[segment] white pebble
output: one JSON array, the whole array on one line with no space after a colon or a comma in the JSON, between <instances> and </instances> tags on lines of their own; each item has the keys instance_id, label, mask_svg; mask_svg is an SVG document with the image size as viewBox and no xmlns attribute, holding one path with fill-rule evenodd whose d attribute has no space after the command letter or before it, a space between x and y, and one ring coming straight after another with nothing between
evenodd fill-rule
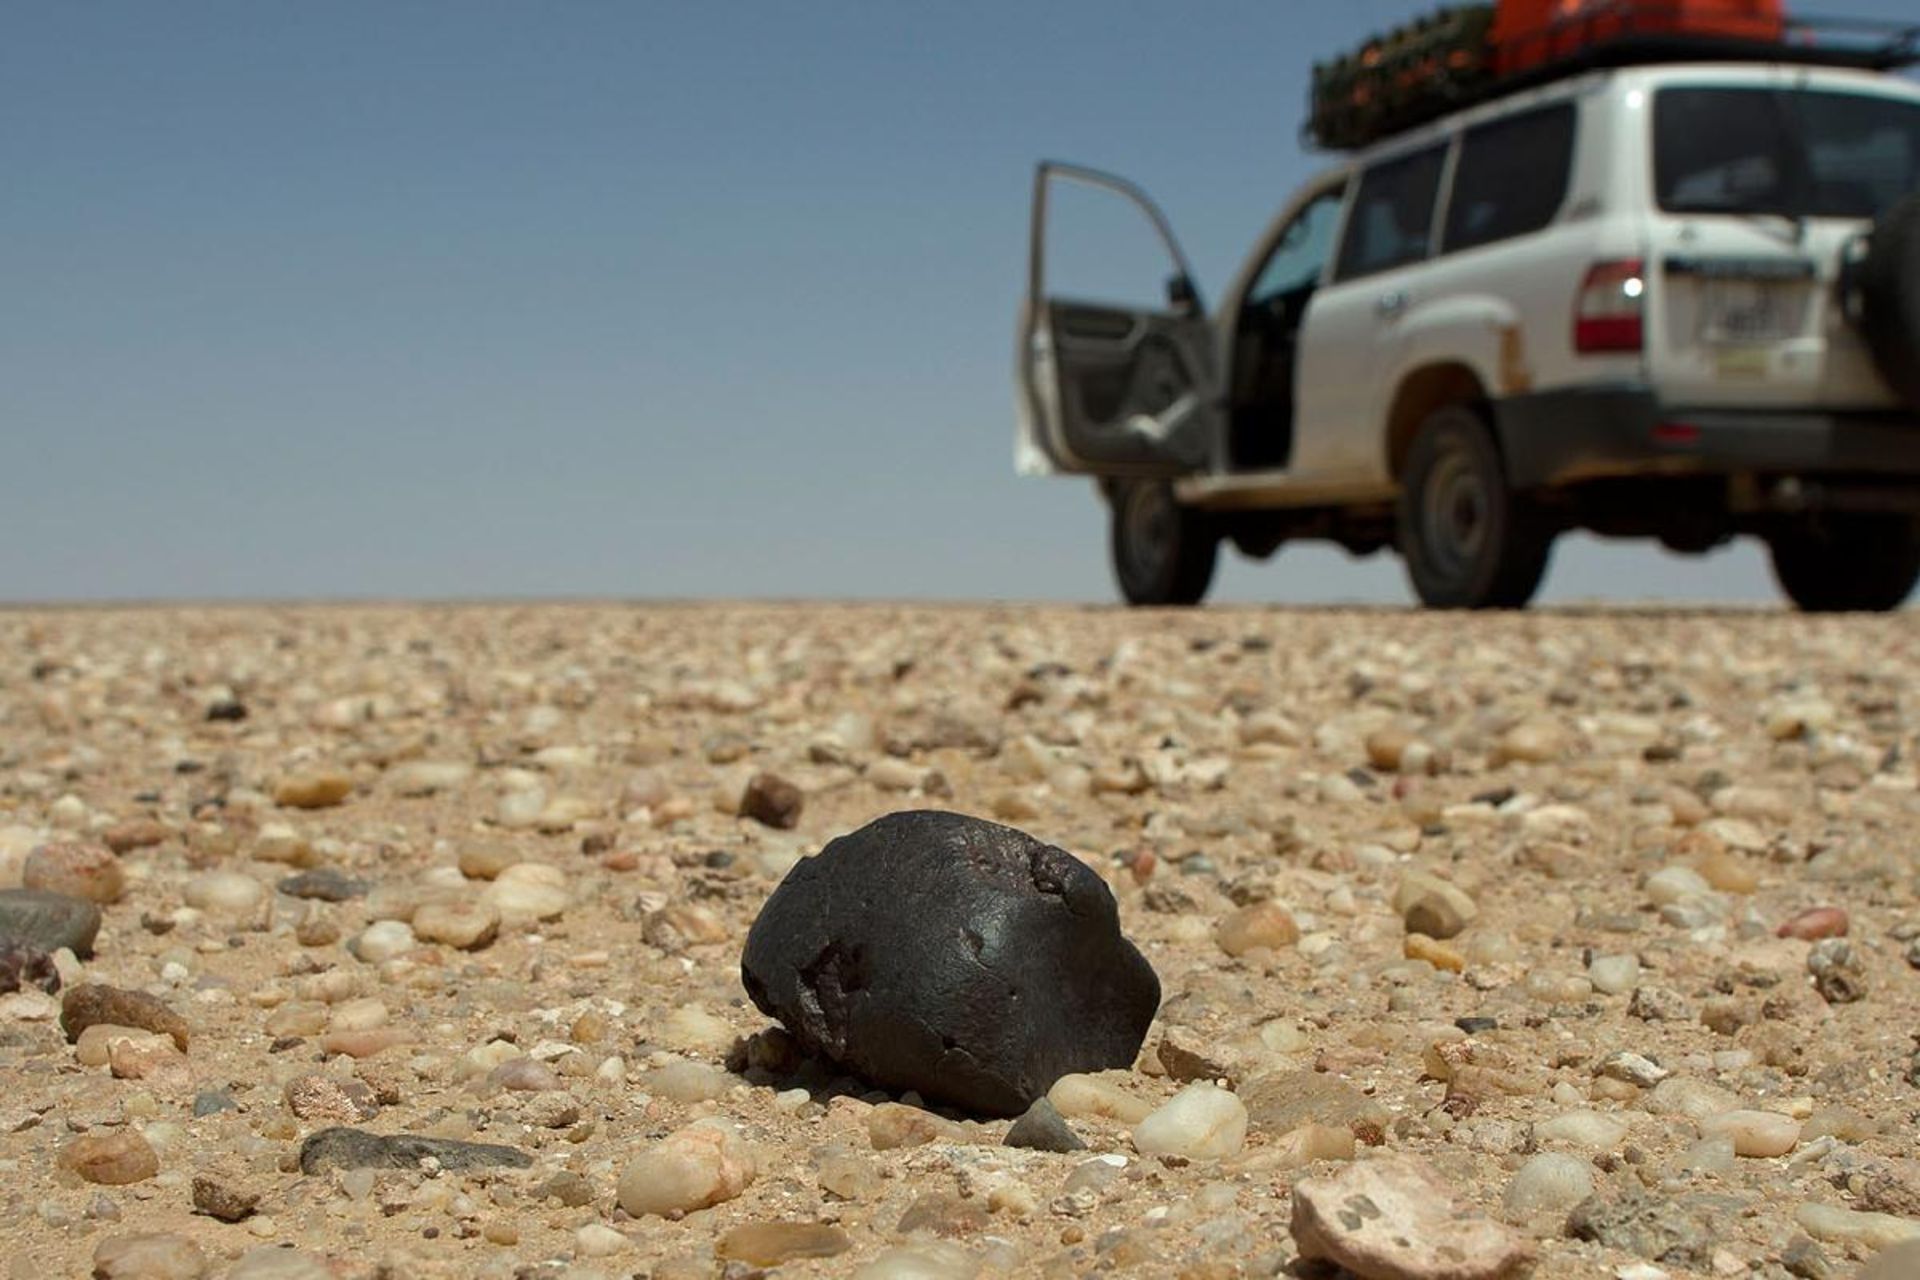
<instances>
[{"instance_id":1,"label":"white pebble","mask_svg":"<svg viewBox=\"0 0 1920 1280\"><path fill-rule=\"evenodd\" d=\"M1611 1150L1625 1138L1628 1132L1628 1125L1615 1117L1590 1110L1577 1110L1554 1117L1535 1126L1535 1136L1537 1140L1563 1142L1582 1149L1598 1152Z\"/></svg>"},{"instance_id":2,"label":"white pebble","mask_svg":"<svg viewBox=\"0 0 1920 1280\"><path fill-rule=\"evenodd\" d=\"M678 1131L644 1151L624 1168L619 1178L617 1192L620 1205L633 1217L660 1216L706 1208L737 1197L753 1180L758 1171L756 1153L727 1123L705 1120Z\"/></svg>"},{"instance_id":3,"label":"white pebble","mask_svg":"<svg viewBox=\"0 0 1920 1280\"><path fill-rule=\"evenodd\" d=\"M1111 1118L1126 1124L1137 1124L1146 1119L1153 1111L1152 1105L1108 1081L1092 1075L1070 1074L1060 1078L1049 1090L1048 1099L1065 1118Z\"/></svg>"},{"instance_id":4,"label":"white pebble","mask_svg":"<svg viewBox=\"0 0 1920 1280\"><path fill-rule=\"evenodd\" d=\"M599 1223L588 1223L575 1233L576 1252L582 1257L601 1258L612 1256L626 1249L629 1243L627 1237L618 1231Z\"/></svg>"},{"instance_id":5,"label":"white pebble","mask_svg":"<svg viewBox=\"0 0 1920 1280\"><path fill-rule=\"evenodd\" d=\"M1222 1159L1239 1153L1244 1144L1248 1120L1246 1108L1232 1092L1204 1082L1191 1084L1135 1126L1133 1144L1142 1154L1179 1156L1194 1159Z\"/></svg>"},{"instance_id":6,"label":"white pebble","mask_svg":"<svg viewBox=\"0 0 1920 1280\"><path fill-rule=\"evenodd\" d=\"M1592 1168L1588 1161L1562 1153L1542 1153L1531 1157L1515 1174L1504 1197L1504 1207L1509 1217L1522 1220L1549 1213L1564 1213L1591 1194L1594 1188Z\"/></svg>"},{"instance_id":7,"label":"white pebble","mask_svg":"<svg viewBox=\"0 0 1920 1280\"><path fill-rule=\"evenodd\" d=\"M1660 1082L1645 1099L1644 1108L1652 1114L1679 1114L1699 1122L1711 1116L1737 1110L1739 1103L1737 1095L1718 1085L1691 1078L1675 1077Z\"/></svg>"},{"instance_id":8,"label":"white pebble","mask_svg":"<svg viewBox=\"0 0 1920 1280\"><path fill-rule=\"evenodd\" d=\"M183 896L188 905L203 911L234 915L244 913L258 906L266 894L265 886L250 876L234 872L209 872L193 878L185 887Z\"/></svg>"},{"instance_id":9,"label":"white pebble","mask_svg":"<svg viewBox=\"0 0 1920 1280\"><path fill-rule=\"evenodd\" d=\"M1630 955L1597 956L1588 967L1588 977L1596 991L1609 995L1621 995L1630 993L1639 983L1641 967L1637 957Z\"/></svg>"},{"instance_id":10,"label":"white pebble","mask_svg":"<svg viewBox=\"0 0 1920 1280\"><path fill-rule=\"evenodd\" d=\"M1788 1154L1798 1142L1801 1128L1800 1123L1791 1117L1771 1112L1748 1110L1737 1110L1710 1117L1701 1123L1702 1134L1708 1137L1724 1137L1731 1140L1736 1154L1744 1157L1769 1158Z\"/></svg>"},{"instance_id":11,"label":"white pebble","mask_svg":"<svg viewBox=\"0 0 1920 1280\"><path fill-rule=\"evenodd\" d=\"M1707 895L1712 892L1711 886L1697 871L1685 866L1669 866L1651 875L1644 884L1648 899L1658 906L1664 906L1688 899Z\"/></svg>"},{"instance_id":12,"label":"white pebble","mask_svg":"<svg viewBox=\"0 0 1920 1280\"><path fill-rule=\"evenodd\" d=\"M368 963L379 963L413 950L416 945L416 938L410 926L403 921L379 921L367 927L350 943L350 950L360 959Z\"/></svg>"},{"instance_id":13,"label":"white pebble","mask_svg":"<svg viewBox=\"0 0 1920 1280\"><path fill-rule=\"evenodd\" d=\"M979 1265L967 1250L950 1241L932 1241L887 1249L852 1273L852 1280L973 1280L979 1273Z\"/></svg>"},{"instance_id":14,"label":"white pebble","mask_svg":"<svg viewBox=\"0 0 1920 1280\"><path fill-rule=\"evenodd\" d=\"M1803 1204L1794 1216L1798 1225L1816 1239L1839 1244L1856 1245L1871 1251L1877 1251L1908 1240L1920 1238L1920 1221L1879 1213L1854 1211L1823 1204Z\"/></svg>"},{"instance_id":15,"label":"white pebble","mask_svg":"<svg viewBox=\"0 0 1920 1280\"><path fill-rule=\"evenodd\" d=\"M559 917L571 902L565 871L546 863L524 862L508 867L500 873L481 895L481 903L497 911L503 923L511 927Z\"/></svg>"}]
</instances>

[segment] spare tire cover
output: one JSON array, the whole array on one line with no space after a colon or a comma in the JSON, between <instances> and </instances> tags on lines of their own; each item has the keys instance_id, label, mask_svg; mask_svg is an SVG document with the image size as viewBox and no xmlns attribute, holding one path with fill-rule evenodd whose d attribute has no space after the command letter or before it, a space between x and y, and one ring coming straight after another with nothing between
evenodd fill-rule
<instances>
[{"instance_id":1,"label":"spare tire cover","mask_svg":"<svg viewBox=\"0 0 1920 1280\"><path fill-rule=\"evenodd\" d=\"M1858 287L1860 328L1881 374L1907 403L1920 410L1920 195L1913 195L1895 205L1881 217L1870 238L1868 252L1855 278Z\"/></svg>"}]
</instances>

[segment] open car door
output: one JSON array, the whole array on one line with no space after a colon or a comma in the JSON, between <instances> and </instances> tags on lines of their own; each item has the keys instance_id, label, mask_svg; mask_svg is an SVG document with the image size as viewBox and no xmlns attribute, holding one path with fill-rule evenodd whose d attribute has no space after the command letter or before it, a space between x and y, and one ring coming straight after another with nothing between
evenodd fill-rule
<instances>
[{"instance_id":1,"label":"open car door","mask_svg":"<svg viewBox=\"0 0 1920 1280\"><path fill-rule=\"evenodd\" d=\"M1015 465L1022 474L1080 473L1116 477L1170 477L1205 470L1224 435L1215 334L1194 287L1192 272L1160 209L1133 183L1097 171L1051 162L1039 165L1034 182L1028 286L1022 309L1016 374L1021 415ZM1150 222L1170 257L1165 309L1146 310L1092 300L1052 297L1046 287L1048 200L1052 183L1065 181L1087 185L1129 200Z\"/></svg>"}]
</instances>

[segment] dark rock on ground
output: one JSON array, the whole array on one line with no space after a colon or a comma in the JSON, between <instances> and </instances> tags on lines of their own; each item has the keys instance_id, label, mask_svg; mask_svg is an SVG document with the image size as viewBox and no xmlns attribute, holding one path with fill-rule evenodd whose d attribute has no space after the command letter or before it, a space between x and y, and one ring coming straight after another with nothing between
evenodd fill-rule
<instances>
[{"instance_id":1,"label":"dark rock on ground","mask_svg":"<svg viewBox=\"0 0 1920 1280\"><path fill-rule=\"evenodd\" d=\"M370 887L366 881L348 876L336 869L322 868L299 873L281 880L277 886L279 892L295 898L336 903L367 895Z\"/></svg>"},{"instance_id":2,"label":"dark rock on ground","mask_svg":"<svg viewBox=\"0 0 1920 1280\"><path fill-rule=\"evenodd\" d=\"M1711 1268L1713 1248L1722 1235L1710 1215L1700 1205L1639 1190L1632 1190L1616 1198L1594 1195L1575 1207L1566 1226L1569 1235L1640 1256L1654 1262L1707 1270Z\"/></svg>"},{"instance_id":3,"label":"dark rock on ground","mask_svg":"<svg viewBox=\"0 0 1920 1280\"><path fill-rule=\"evenodd\" d=\"M775 891L749 932L741 969L746 990L759 1008L782 1022L806 1048L885 1088L907 1090L984 1115L1019 1116L1063 1074L1132 1066L1159 1003L1160 983L1148 962L1120 932L1116 905L1104 882L1079 860L1018 830L958 814L920 811L893 814L832 842L817 856L799 863Z\"/></svg>"},{"instance_id":4,"label":"dark rock on ground","mask_svg":"<svg viewBox=\"0 0 1920 1280\"><path fill-rule=\"evenodd\" d=\"M1051 1102L1042 1096L1011 1127L1005 1139L1006 1146L1060 1153L1070 1153L1087 1149L1085 1144Z\"/></svg>"},{"instance_id":5,"label":"dark rock on ground","mask_svg":"<svg viewBox=\"0 0 1920 1280\"><path fill-rule=\"evenodd\" d=\"M15 945L50 953L65 945L81 958L91 957L93 943L101 923L101 911L96 904L63 894L31 889L0 889L0 945Z\"/></svg>"},{"instance_id":6,"label":"dark rock on ground","mask_svg":"<svg viewBox=\"0 0 1920 1280\"><path fill-rule=\"evenodd\" d=\"M0 944L0 993L14 993L25 987L36 987L50 994L59 991L60 979L50 955L38 949L16 944Z\"/></svg>"},{"instance_id":7,"label":"dark rock on ground","mask_svg":"<svg viewBox=\"0 0 1920 1280\"><path fill-rule=\"evenodd\" d=\"M201 1092L195 1096L192 1106L192 1114L197 1118L229 1111L238 1111L237 1101L225 1090Z\"/></svg>"},{"instance_id":8,"label":"dark rock on ground","mask_svg":"<svg viewBox=\"0 0 1920 1280\"><path fill-rule=\"evenodd\" d=\"M741 814L776 829L790 829L796 826L804 806L804 794L795 784L774 774L758 773L750 780L743 794L740 806Z\"/></svg>"},{"instance_id":9,"label":"dark rock on ground","mask_svg":"<svg viewBox=\"0 0 1920 1280\"><path fill-rule=\"evenodd\" d=\"M86 983L69 989L62 1001L61 1026L70 1042L76 1042L87 1027L100 1024L130 1027L170 1036L183 1053L189 1048L190 1030L186 1019L159 999L145 993L96 983Z\"/></svg>"},{"instance_id":10,"label":"dark rock on ground","mask_svg":"<svg viewBox=\"0 0 1920 1280\"><path fill-rule=\"evenodd\" d=\"M301 1146L299 1162L302 1173L310 1175L333 1169L415 1169L423 1158L433 1157L445 1170L463 1170L485 1167L529 1167L532 1158L512 1147L409 1135L379 1135L351 1128L337 1127L321 1130L308 1137Z\"/></svg>"}]
</instances>

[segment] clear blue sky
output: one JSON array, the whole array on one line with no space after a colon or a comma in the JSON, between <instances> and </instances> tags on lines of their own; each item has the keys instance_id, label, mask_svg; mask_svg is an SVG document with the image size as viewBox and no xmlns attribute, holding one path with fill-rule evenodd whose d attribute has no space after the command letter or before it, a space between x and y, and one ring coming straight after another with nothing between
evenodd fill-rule
<instances>
[{"instance_id":1,"label":"clear blue sky","mask_svg":"<svg viewBox=\"0 0 1920 1280\"><path fill-rule=\"evenodd\" d=\"M1203 278L1217 290L1276 206L1315 163L1296 142L1309 62L1428 5L1400 1L1207 3L669 3L246 2L9 4L0 16L0 600L269 596L742 595L1110 599L1101 510L1082 482L1015 480L1010 468L1012 325L1024 263L1029 166L1044 155L1125 171L1162 197ZM1766 569L1750 549L1691 563L1585 541L1563 549L1548 595L1767 597ZM1227 599L1407 599L1398 562L1291 548L1263 567L1232 559L1221 582ZM1847 0L1847 12L1911 17L1907 0Z\"/></svg>"}]
</instances>

